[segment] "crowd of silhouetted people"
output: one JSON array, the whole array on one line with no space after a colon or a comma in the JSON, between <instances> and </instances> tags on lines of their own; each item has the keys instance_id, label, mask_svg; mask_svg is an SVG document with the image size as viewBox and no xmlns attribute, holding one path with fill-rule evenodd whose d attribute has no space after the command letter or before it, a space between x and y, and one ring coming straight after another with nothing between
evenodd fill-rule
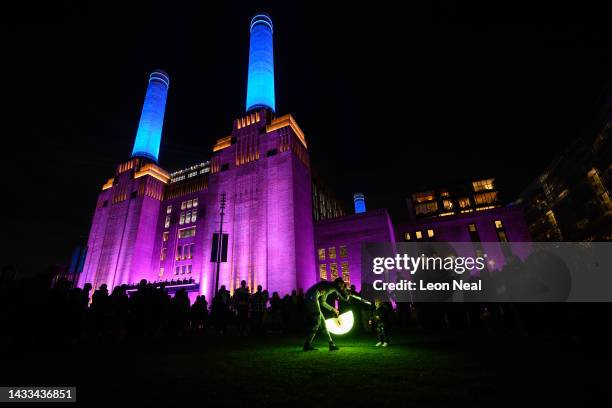
<instances>
[{"instance_id":1,"label":"crowd of silhouetted people","mask_svg":"<svg viewBox=\"0 0 612 408\"><path fill-rule=\"evenodd\" d=\"M149 283L144 280L133 286L121 285L111 290L104 284L94 289L89 283L80 289L64 279L57 279L51 272L27 279L16 279L5 269L0 277L0 324L2 328L0 343L15 341L29 343L44 341L68 343L94 339L120 340L132 337L179 336L249 336L292 333L302 335L307 330L309 323L304 304L304 289L297 289L288 294L270 293L260 286L252 290L243 282L230 293L225 286L221 286L212 300L200 295L191 299L184 288L167 288L164 283ZM391 312L390 323L391 331L409 329L442 330L504 330L529 333L547 329L571 331L584 328L594 310L566 304L462 303L387 303ZM372 309L358 302L343 302L337 299L328 300L342 312L351 309L355 315L354 332L369 332ZM370 298L369 293L358 293L353 285L350 291L359 296Z\"/></svg>"}]
</instances>

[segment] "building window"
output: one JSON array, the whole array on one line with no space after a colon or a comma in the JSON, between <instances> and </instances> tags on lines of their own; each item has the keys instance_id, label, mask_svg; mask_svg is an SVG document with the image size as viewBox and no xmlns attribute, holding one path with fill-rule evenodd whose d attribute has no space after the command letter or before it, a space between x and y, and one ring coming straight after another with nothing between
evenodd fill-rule
<instances>
[{"instance_id":1,"label":"building window","mask_svg":"<svg viewBox=\"0 0 612 408\"><path fill-rule=\"evenodd\" d=\"M162 248L161 250L160 257L160 261L164 261L166 259L167 249L168 248Z\"/></svg>"},{"instance_id":2,"label":"building window","mask_svg":"<svg viewBox=\"0 0 612 408\"><path fill-rule=\"evenodd\" d=\"M183 264L182 269L182 274L185 274L187 269L185 264L184 266Z\"/></svg>"},{"instance_id":3,"label":"building window","mask_svg":"<svg viewBox=\"0 0 612 408\"><path fill-rule=\"evenodd\" d=\"M325 252L325 248L319 248L318 251L318 256L319 260L325 260L326 258Z\"/></svg>"},{"instance_id":4,"label":"building window","mask_svg":"<svg viewBox=\"0 0 612 408\"><path fill-rule=\"evenodd\" d=\"M331 247L328 249L329 259L336 259L336 249L335 247Z\"/></svg>"},{"instance_id":5,"label":"building window","mask_svg":"<svg viewBox=\"0 0 612 408\"><path fill-rule=\"evenodd\" d=\"M196 232L196 228L194 227L190 227L192 228L187 228L179 230L178 235L179 233L179 239L182 238L186 238L195 236Z\"/></svg>"},{"instance_id":6,"label":"building window","mask_svg":"<svg viewBox=\"0 0 612 408\"><path fill-rule=\"evenodd\" d=\"M417 215L422 214L428 214L434 212L438 210L438 203L436 202L428 202L430 203L418 204L415 208L415 210Z\"/></svg>"},{"instance_id":7,"label":"building window","mask_svg":"<svg viewBox=\"0 0 612 408\"><path fill-rule=\"evenodd\" d=\"M468 197L463 197L458 199L458 203L460 208L468 208L470 205L470 201Z\"/></svg>"},{"instance_id":8,"label":"building window","mask_svg":"<svg viewBox=\"0 0 612 408\"><path fill-rule=\"evenodd\" d=\"M197 219L197 215L198 211L194 209L195 210L192 210L191 218L191 222L195 222Z\"/></svg>"},{"instance_id":9,"label":"building window","mask_svg":"<svg viewBox=\"0 0 612 408\"><path fill-rule=\"evenodd\" d=\"M184 210L186 207L186 201L183 201L181 204L181 210Z\"/></svg>"},{"instance_id":10,"label":"building window","mask_svg":"<svg viewBox=\"0 0 612 408\"><path fill-rule=\"evenodd\" d=\"M345 283L350 284L349 267L348 263L349 262L345 261L341 263L341 268L342 278Z\"/></svg>"},{"instance_id":11,"label":"building window","mask_svg":"<svg viewBox=\"0 0 612 408\"><path fill-rule=\"evenodd\" d=\"M320 264L319 267L320 279L323 280L327 280L327 269L326 264Z\"/></svg>"},{"instance_id":12,"label":"building window","mask_svg":"<svg viewBox=\"0 0 612 408\"><path fill-rule=\"evenodd\" d=\"M165 232L164 232L162 236L162 240L163 242L167 242L169 238L169 232L167 231Z\"/></svg>"},{"instance_id":13,"label":"building window","mask_svg":"<svg viewBox=\"0 0 612 408\"><path fill-rule=\"evenodd\" d=\"M422 232L420 231L416 231L415 234L417 240L421 240L423 237Z\"/></svg>"},{"instance_id":14,"label":"building window","mask_svg":"<svg viewBox=\"0 0 612 408\"><path fill-rule=\"evenodd\" d=\"M501 230L499 231L497 231L497 235L500 242L508 242L507 236L505 232L506 231Z\"/></svg>"},{"instance_id":15,"label":"building window","mask_svg":"<svg viewBox=\"0 0 612 408\"><path fill-rule=\"evenodd\" d=\"M495 220L495 228L497 229L501 229L503 228L503 224L501 220Z\"/></svg>"},{"instance_id":16,"label":"building window","mask_svg":"<svg viewBox=\"0 0 612 408\"><path fill-rule=\"evenodd\" d=\"M474 191L477 192L487 190L494 190L494 179L487 179L483 180L475 181L472 183Z\"/></svg>"},{"instance_id":17,"label":"building window","mask_svg":"<svg viewBox=\"0 0 612 408\"><path fill-rule=\"evenodd\" d=\"M409 241L411 240L411 236L409 232L406 232L404 235L404 237L405 241Z\"/></svg>"},{"instance_id":18,"label":"building window","mask_svg":"<svg viewBox=\"0 0 612 408\"><path fill-rule=\"evenodd\" d=\"M337 262L336 264L335 262L330 264L330 270L331 280L334 280L339 277L338 276Z\"/></svg>"},{"instance_id":19,"label":"building window","mask_svg":"<svg viewBox=\"0 0 612 408\"><path fill-rule=\"evenodd\" d=\"M175 256L176 261L177 260L181 260L183 252L183 248L182 245L178 245L177 248Z\"/></svg>"},{"instance_id":20,"label":"building window","mask_svg":"<svg viewBox=\"0 0 612 408\"><path fill-rule=\"evenodd\" d=\"M341 246L339 247L340 251L340 258L347 258L348 256L348 251L346 246Z\"/></svg>"},{"instance_id":21,"label":"building window","mask_svg":"<svg viewBox=\"0 0 612 408\"><path fill-rule=\"evenodd\" d=\"M191 212L190 210L186 212L185 219L185 223L187 223L191 222Z\"/></svg>"},{"instance_id":22,"label":"building window","mask_svg":"<svg viewBox=\"0 0 612 408\"><path fill-rule=\"evenodd\" d=\"M169 228L171 219L171 216L169 215L167 215L165 219L165 223L164 226L165 228Z\"/></svg>"},{"instance_id":23,"label":"building window","mask_svg":"<svg viewBox=\"0 0 612 408\"><path fill-rule=\"evenodd\" d=\"M172 210L172 205L168 205L166 211L167 214L171 214Z\"/></svg>"},{"instance_id":24,"label":"building window","mask_svg":"<svg viewBox=\"0 0 612 408\"><path fill-rule=\"evenodd\" d=\"M429 201L431 201L435 199L435 195L433 191L426 191L424 192L414 193L413 196L413 201L417 202L418 203Z\"/></svg>"},{"instance_id":25,"label":"building window","mask_svg":"<svg viewBox=\"0 0 612 408\"><path fill-rule=\"evenodd\" d=\"M193 201L192 205L193 207L197 207L198 205L198 198L195 198L191 201Z\"/></svg>"},{"instance_id":26,"label":"building window","mask_svg":"<svg viewBox=\"0 0 612 408\"><path fill-rule=\"evenodd\" d=\"M480 238L475 224L474 223L470 223L469 225L468 223L468 231L472 242L480 242Z\"/></svg>"},{"instance_id":27,"label":"building window","mask_svg":"<svg viewBox=\"0 0 612 408\"><path fill-rule=\"evenodd\" d=\"M190 274L192 273L192 266L191 264L187 266L187 273Z\"/></svg>"},{"instance_id":28,"label":"building window","mask_svg":"<svg viewBox=\"0 0 612 408\"><path fill-rule=\"evenodd\" d=\"M180 272L180 268L178 265L175 269L175 275L178 275Z\"/></svg>"},{"instance_id":29,"label":"building window","mask_svg":"<svg viewBox=\"0 0 612 408\"><path fill-rule=\"evenodd\" d=\"M434 237L434 233L433 229L428 229L427 232L427 234L429 238L433 238Z\"/></svg>"},{"instance_id":30,"label":"building window","mask_svg":"<svg viewBox=\"0 0 612 408\"><path fill-rule=\"evenodd\" d=\"M477 206L478 205L485 204L489 204L493 203L497 201L497 192L485 192L487 193L482 193L474 195L474 200Z\"/></svg>"},{"instance_id":31,"label":"building window","mask_svg":"<svg viewBox=\"0 0 612 408\"><path fill-rule=\"evenodd\" d=\"M449 199L444 199L443 202L443 206L445 210L451 210L453 208L453 204L451 200Z\"/></svg>"},{"instance_id":32,"label":"building window","mask_svg":"<svg viewBox=\"0 0 612 408\"><path fill-rule=\"evenodd\" d=\"M164 273L164 267L160 267L159 274L157 275L161 278L163 277Z\"/></svg>"}]
</instances>

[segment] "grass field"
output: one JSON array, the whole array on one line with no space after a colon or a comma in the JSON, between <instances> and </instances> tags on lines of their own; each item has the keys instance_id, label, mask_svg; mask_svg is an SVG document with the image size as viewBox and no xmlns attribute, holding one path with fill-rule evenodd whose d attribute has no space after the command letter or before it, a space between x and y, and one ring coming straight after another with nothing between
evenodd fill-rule
<instances>
[{"instance_id":1,"label":"grass field","mask_svg":"<svg viewBox=\"0 0 612 408\"><path fill-rule=\"evenodd\" d=\"M329 352L323 342L316 344L320 350L306 353L301 351L302 338L287 336L237 337L191 337L137 341L119 345L99 344L60 349L36 348L25 351L3 350L2 385L77 385L79 405L89 405L95 402L110 406L116 402L131 402L135 406L197 406L250 403L256 406L382 406L530 406L537 402L550 406L585 406L588 400L597 398L601 406L602 391L610 372L604 364L568 349L564 341L487 335L469 336L458 334L421 334L395 335L389 348L377 348L373 337L335 337L341 351Z\"/></svg>"}]
</instances>

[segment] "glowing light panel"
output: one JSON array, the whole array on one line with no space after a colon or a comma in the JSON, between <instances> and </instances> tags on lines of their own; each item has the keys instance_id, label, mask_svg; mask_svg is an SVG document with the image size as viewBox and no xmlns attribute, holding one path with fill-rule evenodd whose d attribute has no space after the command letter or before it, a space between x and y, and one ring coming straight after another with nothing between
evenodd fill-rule
<instances>
[{"instance_id":1,"label":"glowing light panel","mask_svg":"<svg viewBox=\"0 0 612 408\"><path fill-rule=\"evenodd\" d=\"M326 326L329 332L333 334L340 335L345 334L349 332L353 326L354 322L354 316L352 311L348 311L341 314L336 318L332 318L325 320Z\"/></svg>"},{"instance_id":2,"label":"glowing light panel","mask_svg":"<svg viewBox=\"0 0 612 408\"><path fill-rule=\"evenodd\" d=\"M136 137L132 154L132 157L141 157L150 159L157 162L158 158L167 94L169 86L169 77L164 71L156 70L151 73Z\"/></svg>"},{"instance_id":3,"label":"glowing light panel","mask_svg":"<svg viewBox=\"0 0 612 408\"><path fill-rule=\"evenodd\" d=\"M354 203L355 213L357 214L366 212L365 198L363 194L359 193L355 193L354 196Z\"/></svg>"},{"instance_id":4,"label":"glowing light panel","mask_svg":"<svg viewBox=\"0 0 612 408\"><path fill-rule=\"evenodd\" d=\"M250 28L250 44L248 74L246 106L247 111L258 108L265 107L275 111L274 67L273 56L273 27L271 18L264 14L257 14L252 18Z\"/></svg>"}]
</instances>

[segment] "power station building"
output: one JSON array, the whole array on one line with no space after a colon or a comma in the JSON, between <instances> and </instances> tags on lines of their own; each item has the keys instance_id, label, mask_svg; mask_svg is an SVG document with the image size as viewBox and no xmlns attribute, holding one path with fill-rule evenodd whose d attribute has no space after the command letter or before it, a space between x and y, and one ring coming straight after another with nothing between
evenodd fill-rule
<instances>
[{"instance_id":1,"label":"power station building","mask_svg":"<svg viewBox=\"0 0 612 408\"><path fill-rule=\"evenodd\" d=\"M245 113L233 121L231 134L216 140L210 159L171 174L157 163L167 94L171 85L170 77L160 69L151 73L131 158L117 166L114 176L104 184L98 198L87 244L87 255L78 281L79 287L89 282L96 288L105 283L110 288L123 284L132 285L144 279L150 282L165 282L169 291L184 287L191 295L204 294L210 297L221 284L231 291L244 279L251 289L260 284L271 292L288 293L297 288L307 288L323 277L316 263L321 256L315 249L315 232L312 219L327 219L345 214L314 182L315 206L307 138L291 114L277 115L275 105L272 19L264 14L257 14L251 20L247 92ZM372 219L374 232L378 240L394 241L394 235L387 212L381 210L368 216L361 213L363 220ZM360 265L349 263L359 255L346 253L347 243L344 250L338 249L340 268L330 277L339 276L351 282L350 273L359 273ZM353 235L350 245L351 251L359 251ZM326 236L325 228L321 225L321 236ZM357 274L353 282L359 285Z\"/></svg>"}]
</instances>

